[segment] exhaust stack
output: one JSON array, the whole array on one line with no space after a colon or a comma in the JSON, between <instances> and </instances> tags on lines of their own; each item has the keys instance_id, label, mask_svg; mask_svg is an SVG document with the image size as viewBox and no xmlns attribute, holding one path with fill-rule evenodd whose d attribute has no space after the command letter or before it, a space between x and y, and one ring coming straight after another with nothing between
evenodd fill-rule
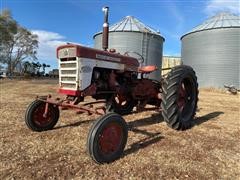
<instances>
[{"instance_id":1,"label":"exhaust stack","mask_svg":"<svg viewBox=\"0 0 240 180\"><path fill-rule=\"evenodd\" d=\"M102 47L106 52L108 48L108 42L109 32L109 28L108 17L109 7L103 7L102 11L104 12L104 21L103 26L102 41Z\"/></svg>"}]
</instances>

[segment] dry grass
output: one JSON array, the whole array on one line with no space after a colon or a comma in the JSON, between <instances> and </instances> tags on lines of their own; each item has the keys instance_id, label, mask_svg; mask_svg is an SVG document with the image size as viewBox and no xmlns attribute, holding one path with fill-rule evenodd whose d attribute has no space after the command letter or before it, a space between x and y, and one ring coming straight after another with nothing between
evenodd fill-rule
<instances>
[{"instance_id":1,"label":"dry grass","mask_svg":"<svg viewBox=\"0 0 240 180\"><path fill-rule=\"evenodd\" d=\"M54 130L39 133L33 132L27 128L24 122L24 115L27 105L33 100L36 95L45 95L49 93L55 94L57 83L56 81L36 80L21 81L1 80L0 85L1 96L0 109L0 135L1 139L0 144L0 179L70 179L68 178L79 179L88 178L95 179L123 179L127 178L132 179L240 179L240 143L239 108L240 100L239 95L236 96L216 91L200 90L199 105L199 111L197 112L196 125L189 130L181 132L171 130L162 120L161 115L151 112L146 112L129 115L124 117L134 128L130 131L127 145L125 149L124 155L121 159L110 164L102 165L95 164L89 157L86 152L86 139L88 131L92 123L96 116L77 115L73 112L69 111L64 111L61 115L59 122Z\"/></svg>"}]
</instances>

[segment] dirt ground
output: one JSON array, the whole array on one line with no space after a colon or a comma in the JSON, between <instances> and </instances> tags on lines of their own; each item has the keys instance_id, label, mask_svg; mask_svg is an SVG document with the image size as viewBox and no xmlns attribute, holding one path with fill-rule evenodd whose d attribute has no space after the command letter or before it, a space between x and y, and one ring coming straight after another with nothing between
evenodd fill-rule
<instances>
[{"instance_id":1,"label":"dirt ground","mask_svg":"<svg viewBox=\"0 0 240 180\"><path fill-rule=\"evenodd\" d=\"M57 81L51 80L1 80L0 83L0 148L0 179L240 179L240 96L228 94L217 90L209 89L201 89L199 97L199 106L195 121L195 126L188 130L184 131L177 131L170 129L162 119L160 114L153 112L134 113L123 118L133 127L129 134L127 145L122 158L110 164L98 165L91 160L86 151L86 141L89 128L97 116L77 115L71 111L63 111L57 125L53 130L39 133L29 130L24 123L24 117L25 111L29 103L34 99L36 95L45 95L51 93L56 95Z\"/></svg>"}]
</instances>

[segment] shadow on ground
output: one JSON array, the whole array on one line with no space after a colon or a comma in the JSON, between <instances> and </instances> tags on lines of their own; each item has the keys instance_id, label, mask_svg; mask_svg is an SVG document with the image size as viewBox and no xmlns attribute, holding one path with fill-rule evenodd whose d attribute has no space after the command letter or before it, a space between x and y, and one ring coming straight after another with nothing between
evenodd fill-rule
<instances>
[{"instance_id":1,"label":"shadow on ground","mask_svg":"<svg viewBox=\"0 0 240 180\"><path fill-rule=\"evenodd\" d=\"M131 154L139 150L147 147L153 144L158 142L162 139L165 138L159 133L155 133L149 132L145 130L138 129L138 127L156 124L162 122L163 122L163 118L159 112L158 114L154 114L149 117L141 119L138 119L134 121L128 123L129 132L130 131L131 131L137 134L141 134L145 136L147 136L146 137L130 145L130 148L126 149L124 152L124 156ZM71 127L75 127L79 126L83 124L88 124L93 122L95 120L91 119L93 120L88 120L80 121L73 123L55 127L54 130L62 128Z\"/></svg>"},{"instance_id":2,"label":"shadow on ground","mask_svg":"<svg viewBox=\"0 0 240 180\"><path fill-rule=\"evenodd\" d=\"M195 119L195 125L199 125L206 122L219 116L222 114L224 114L224 112L220 111L215 111L217 112L212 112L202 116Z\"/></svg>"},{"instance_id":3,"label":"shadow on ground","mask_svg":"<svg viewBox=\"0 0 240 180\"><path fill-rule=\"evenodd\" d=\"M140 119L138 119L134 121L128 123L128 124L130 131L132 127L137 127L150 125L159 123L163 121L163 118L160 113L156 114L152 114L151 117ZM75 127L79 126L83 124L89 124L96 120L95 119L91 119L89 120L79 121L72 123L60 126L55 127L54 129L58 129L70 127Z\"/></svg>"},{"instance_id":4,"label":"shadow on ground","mask_svg":"<svg viewBox=\"0 0 240 180\"><path fill-rule=\"evenodd\" d=\"M83 124L89 124L93 122L95 120L93 119L90 120L78 121L74 123L64 125L55 127L53 130L64 128L71 127L75 127L79 126Z\"/></svg>"},{"instance_id":5,"label":"shadow on ground","mask_svg":"<svg viewBox=\"0 0 240 180\"><path fill-rule=\"evenodd\" d=\"M158 142L165 137L158 132L156 133L150 132L146 130L139 129L139 127L157 124L162 122L164 121L162 115L159 113L156 114L153 114L149 117L135 120L128 123L128 129L134 133L144 135L145 137L131 144L129 148L125 150L123 156L126 156L136 152ZM216 111L197 118L196 117L195 124L195 125L199 125L201 124L217 117L224 113L220 111ZM55 129L58 129L68 127L74 127L79 126L83 124L88 124L93 122L95 120L85 120L83 121L79 121L74 123L56 127Z\"/></svg>"},{"instance_id":6,"label":"shadow on ground","mask_svg":"<svg viewBox=\"0 0 240 180\"><path fill-rule=\"evenodd\" d=\"M151 117L144 118L142 119L138 119L134 121L129 122L128 124L130 131L134 126L134 128L138 127L151 125L156 124L162 122L163 122L163 118L161 114L162 113L158 113L156 114L152 114Z\"/></svg>"},{"instance_id":7,"label":"shadow on ground","mask_svg":"<svg viewBox=\"0 0 240 180\"><path fill-rule=\"evenodd\" d=\"M139 133L147 137L131 144L129 148L124 151L124 156L134 153L141 149L145 148L160 141L160 140L164 138L161 134L162 133L155 133L149 132L145 130L138 129L137 127L145 126L159 123L163 121L163 119L161 115L159 114L155 115L155 114L150 117L137 120L133 121L128 123L129 127L129 131L131 131L135 133Z\"/></svg>"}]
</instances>

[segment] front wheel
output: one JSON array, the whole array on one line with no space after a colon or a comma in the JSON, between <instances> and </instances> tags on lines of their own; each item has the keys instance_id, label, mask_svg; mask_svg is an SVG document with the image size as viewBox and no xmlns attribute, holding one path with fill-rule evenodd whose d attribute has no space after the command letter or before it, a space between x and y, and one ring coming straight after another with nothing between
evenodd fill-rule
<instances>
[{"instance_id":1,"label":"front wheel","mask_svg":"<svg viewBox=\"0 0 240 180\"><path fill-rule=\"evenodd\" d=\"M58 107L51 104L48 105L48 112L45 118L44 115L46 103L44 102L39 100L35 100L29 105L26 111L25 118L25 122L28 127L29 128L34 131L44 131L52 129L56 124L58 122L59 116L59 109Z\"/></svg>"},{"instance_id":2,"label":"front wheel","mask_svg":"<svg viewBox=\"0 0 240 180\"><path fill-rule=\"evenodd\" d=\"M119 115L115 113L111 113L104 115L97 120L92 126L88 134L87 147L89 154L94 161L101 164L104 163L109 163L119 158L122 154L126 144L128 135L128 130L127 125L124 119Z\"/></svg>"},{"instance_id":3,"label":"front wheel","mask_svg":"<svg viewBox=\"0 0 240 180\"><path fill-rule=\"evenodd\" d=\"M195 114L197 106L198 96L198 87L197 78L193 69L189 66L184 65L180 65L173 68L164 81L162 87L163 91L161 107L162 107L162 114L167 124L172 128L178 130L184 130L192 126L193 118Z\"/></svg>"}]
</instances>

